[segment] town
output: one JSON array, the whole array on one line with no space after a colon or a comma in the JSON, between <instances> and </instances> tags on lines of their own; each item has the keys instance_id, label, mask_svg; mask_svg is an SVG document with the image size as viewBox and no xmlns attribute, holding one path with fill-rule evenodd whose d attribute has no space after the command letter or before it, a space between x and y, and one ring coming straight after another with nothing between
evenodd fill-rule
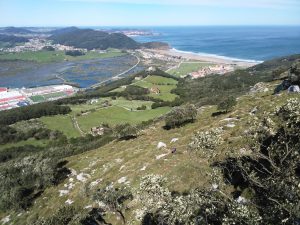
<instances>
[{"instance_id":1,"label":"town","mask_svg":"<svg viewBox=\"0 0 300 225\"><path fill-rule=\"evenodd\" d=\"M0 111L19 107L26 106L42 102L55 100L69 96L75 94L80 89L67 85L50 85L52 86L47 86L31 88L14 88L12 89L4 87L0 87Z\"/></svg>"},{"instance_id":2,"label":"town","mask_svg":"<svg viewBox=\"0 0 300 225\"><path fill-rule=\"evenodd\" d=\"M58 44L52 44L52 41L42 38L31 38L33 39L29 39L29 41L15 46L3 48L0 48L0 52L4 52L13 53L21 52L34 51L32 52L44 50L57 51L72 51L77 50L83 52L87 52L87 49L79 48L75 48L75 47Z\"/></svg>"}]
</instances>

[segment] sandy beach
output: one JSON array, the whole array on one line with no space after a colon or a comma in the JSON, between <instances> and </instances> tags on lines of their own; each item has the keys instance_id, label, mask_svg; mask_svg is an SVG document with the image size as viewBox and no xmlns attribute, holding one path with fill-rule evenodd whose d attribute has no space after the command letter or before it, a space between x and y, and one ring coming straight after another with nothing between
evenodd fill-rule
<instances>
[{"instance_id":1,"label":"sandy beach","mask_svg":"<svg viewBox=\"0 0 300 225\"><path fill-rule=\"evenodd\" d=\"M196 60L201 61L214 63L219 64L234 64L240 67L245 68L247 68L258 64L261 62L248 61L244 60L232 59L224 57L213 56L197 54L195 53L183 52L172 49L164 50L159 50L161 49L157 50L147 50L155 53L160 54L168 56L173 56L180 57L186 60Z\"/></svg>"}]
</instances>

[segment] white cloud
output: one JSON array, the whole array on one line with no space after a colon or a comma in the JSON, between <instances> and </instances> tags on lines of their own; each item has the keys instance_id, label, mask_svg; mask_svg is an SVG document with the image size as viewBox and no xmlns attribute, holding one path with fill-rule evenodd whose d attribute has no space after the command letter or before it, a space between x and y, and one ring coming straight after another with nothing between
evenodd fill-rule
<instances>
[{"instance_id":1,"label":"white cloud","mask_svg":"<svg viewBox=\"0 0 300 225\"><path fill-rule=\"evenodd\" d=\"M298 0L243 0L62 0L60 1L81 2L89 2L112 3L119 3L142 4L146 4L169 5L186 5L205 6L209 6L232 7L243 7L266 8L279 8L296 7L300 7L300 1Z\"/></svg>"}]
</instances>

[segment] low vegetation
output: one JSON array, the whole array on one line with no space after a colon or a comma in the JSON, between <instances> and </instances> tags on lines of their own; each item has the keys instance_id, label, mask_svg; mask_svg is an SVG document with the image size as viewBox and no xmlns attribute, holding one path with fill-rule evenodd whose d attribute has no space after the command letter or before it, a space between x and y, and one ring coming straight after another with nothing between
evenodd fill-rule
<instances>
[{"instance_id":1,"label":"low vegetation","mask_svg":"<svg viewBox=\"0 0 300 225\"><path fill-rule=\"evenodd\" d=\"M89 51L84 55L76 56L66 55L64 51L57 51L41 50L43 51L29 52L7 53L0 53L0 60L3 61L19 60L28 61L33 61L39 63L46 63L59 62L68 61L81 60L85 60L101 58L107 58L121 56L127 54L120 51L114 50L109 51L106 53L101 53Z\"/></svg>"},{"instance_id":2,"label":"low vegetation","mask_svg":"<svg viewBox=\"0 0 300 225\"><path fill-rule=\"evenodd\" d=\"M187 224L297 224L299 220L299 172L300 96L283 92L279 95L273 95L273 89L279 82L263 83L269 89L265 92L255 92L245 95L254 81L261 81L272 79L272 72L264 73L252 69L248 71L241 71L223 76L212 76L195 80L177 79L178 87L175 91L182 106L173 108L170 113L154 121L148 121L147 113L156 115L150 118L157 118L157 110L162 110L162 115L169 111L170 107L150 109L151 104L175 104L161 100L137 102L135 94L125 95L112 91L122 85L132 85L135 76L117 82L119 86L113 83L91 92L51 103L58 107L66 107L73 110L65 115L43 116L39 121L63 117L71 119L67 129L72 127L72 118L76 118L78 125L87 133L80 137L70 137L60 134L45 146L22 146L1 150L0 175L3 181L0 186L1 195L0 216L13 224L25 223L30 224L154 224L176 225ZM35 124L24 122L13 123L23 118L7 120L13 114L6 114L2 132L18 136L24 131L38 128L49 129L50 121L46 127L41 121ZM88 134L91 127L110 122L115 126L102 135L94 136ZM220 110L228 111L217 116L211 116ZM155 75L144 72L143 79ZM135 111L144 105L145 110ZM164 129L165 124L174 129ZM8 144L14 140L4 139ZM262 71L271 66L267 64ZM216 106L223 102L222 108ZM27 110L35 110L30 106Z\"/></svg>"},{"instance_id":3,"label":"low vegetation","mask_svg":"<svg viewBox=\"0 0 300 225\"><path fill-rule=\"evenodd\" d=\"M191 104L190 104L179 107L176 107L172 109L172 111L168 113L165 117L165 127L169 129L184 125L184 124L194 122L197 116L197 110L195 106Z\"/></svg>"}]
</instances>

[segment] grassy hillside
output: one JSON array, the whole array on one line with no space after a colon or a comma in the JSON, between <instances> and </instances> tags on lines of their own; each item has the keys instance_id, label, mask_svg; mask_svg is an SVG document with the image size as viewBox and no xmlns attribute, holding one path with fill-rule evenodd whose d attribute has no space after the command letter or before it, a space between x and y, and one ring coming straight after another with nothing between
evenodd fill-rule
<instances>
[{"instance_id":1,"label":"grassy hillside","mask_svg":"<svg viewBox=\"0 0 300 225\"><path fill-rule=\"evenodd\" d=\"M157 93L150 93L149 96L160 99L166 101L173 101L176 97L176 95L171 93L171 90L175 89L178 82L178 81L175 80L171 78L168 78L152 75L134 83L134 85L150 89L153 88L158 88L160 92L161 93L155 94Z\"/></svg>"},{"instance_id":2,"label":"grassy hillside","mask_svg":"<svg viewBox=\"0 0 300 225\"><path fill-rule=\"evenodd\" d=\"M41 147L12 148L0 151L0 175L4 177L0 190L3 194L2 198L0 217L2 221L14 224L92 224L101 222L111 224L187 224L202 220L204 224L281 224L283 220L290 224L297 220L298 211L295 205L299 204L300 197L297 191L299 186L299 139L300 97L298 93L290 93L284 91L274 96L273 91L280 81L272 81L272 71L254 69L237 72L223 76L211 76L196 80L171 78L167 73L160 76L144 73L121 80L85 94L54 103L68 106L73 110L67 114L40 118L38 125L44 127L34 135L35 140L49 140L51 144ZM156 98L151 99L124 91L118 92L111 91L123 85L133 84L141 87L164 86L173 87L182 101L196 103L198 114L195 121L170 129L166 129L164 119L159 117L169 111L170 107L149 108ZM139 124L152 118L157 118L137 128L129 125L122 130L114 128L102 136L93 137L84 133L103 122L112 125L122 123ZM237 96L237 104L229 110L222 111L217 105L229 96ZM16 138L22 138L19 133L10 127L4 127L1 132L10 132ZM267 81L259 84L264 88L249 92L250 86L263 81ZM129 132L127 138L119 138L115 132ZM272 65L273 69L287 64L285 59L282 64ZM63 133L46 130L44 128L59 129ZM185 115L188 111L172 109ZM136 110L144 104L147 110ZM145 93L138 87L135 93ZM173 114L175 119L181 119L180 115ZM142 80L134 80L141 75ZM21 126L26 127L27 121Z\"/></svg>"},{"instance_id":3,"label":"grassy hillside","mask_svg":"<svg viewBox=\"0 0 300 225\"><path fill-rule=\"evenodd\" d=\"M57 33L49 37L49 39L54 41L55 43L72 46L79 48L85 48L90 50L93 49L104 49L113 48L124 49L122 48L131 49L135 49L139 48L139 43L130 38L123 34L119 33L114 33L110 34L102 31L98 31L90 29L73 29L68 32Z\"/></svg>"},{"instance_id":4,"label":"grassy hillside","mask_svg":"<svg viewBox=\"0 0 300 225\"><path fill-rule=\"evenodd\" d=\"M259 120L264 118L266 112L272 112L276 106L284 104L288 99L296 97L300 99L299 95L293 95L285 93L276 96L272 95L272 89L276 83L266 85L270 88L269 92L243 96L239 98L237 106L231 113L214 117L210 116L217 111L215 106L204 107L200 109L196 122L183 127L170 130L163 129L163 121L157 123L141 132L140 136L136 139L125 141L115 141L98 149L68 158L68 167L74 172L63 183L47 189L28 212L16 217L17 213L9 213L12 224L18 224L22 221L29 223L41 217L51 216L60 206L67 205L66 200L72 201L72 206L81 208L98 207L88 196L99 187L105 187L110 184L117 186L124 185L134 192L140 182L141 177L148 174L159 174L168 179L167 185L171 191L182 192L187 191L193 188L210 186L210 161L206 158L195 155L189 151L188 146L195 131L206 131L212 128L223 127L222 137L225 143L217 147L217 155L212 161L222 160L229 155L239 153L241 149L247 148L248 142L243 134L253 119ZM137 209L141 206L134 201L129 204L125 214L128 224L140 224L136 218ZM115 224L121 224L121 220L115 214L108 212L105 217L105 221ZM168 148L157 149L158 142L165 142ZM250 114L254 107L259 108L254 116ZM85 174L86 179L82 179L75 175ZM174 138L178 138L177 142L171 144L170 141ZM170 153L174 146L177 150L175 154ZM67 189L72 183L72 189ZM90 189L86 192L86 188Z\"/></svg>"}]
</instances>

